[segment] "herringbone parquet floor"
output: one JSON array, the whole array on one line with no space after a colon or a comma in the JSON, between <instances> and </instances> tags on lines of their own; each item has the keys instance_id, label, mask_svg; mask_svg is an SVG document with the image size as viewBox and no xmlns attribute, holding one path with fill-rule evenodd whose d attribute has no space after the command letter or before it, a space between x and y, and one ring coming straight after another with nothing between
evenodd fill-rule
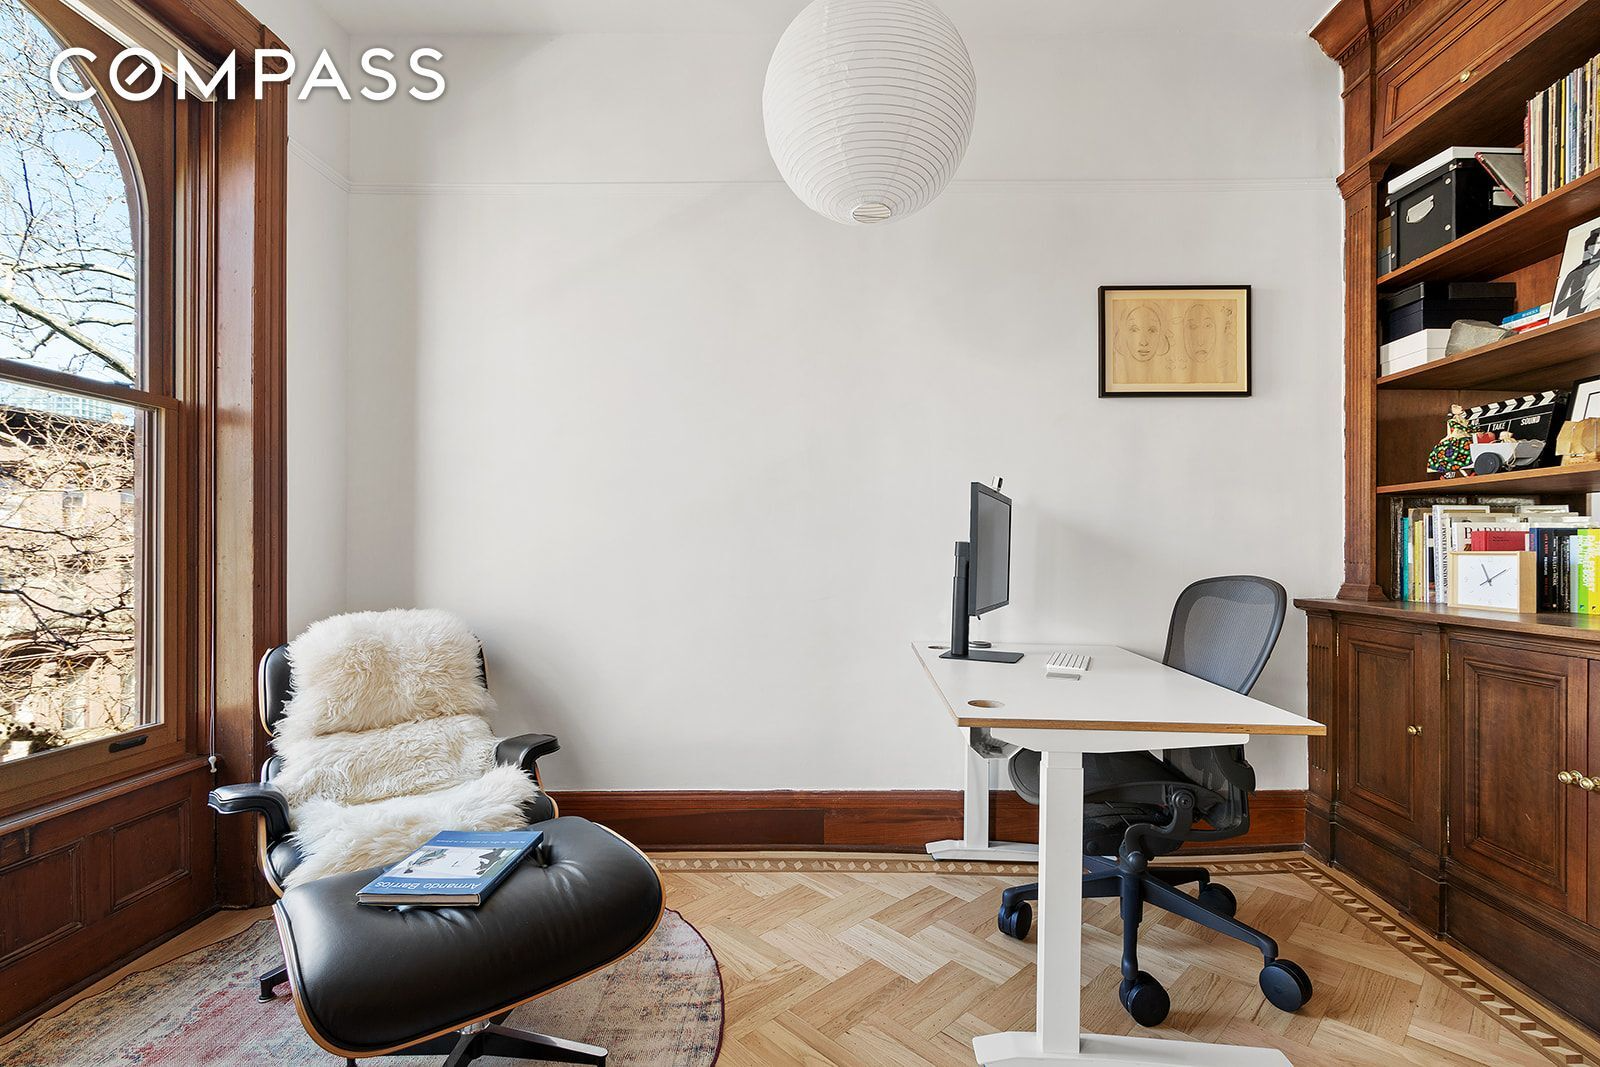
<instances>
[{"instance_id":1,"label":"herringbone parquet floor","mask_svg":"<svg viewBox=\"0 0 1600 1067\"><path fill-rule=\"evenodd\" d=\"M995 915L1002 887L1030 879L1029 868L968 865L974 874L903 858L701 855L657 857L668 885L668 902L702 930L721 963L728 1009L721 1067L972 1067L970 1039L980 1033L1033 1027L1035 932L1022 944L997 933ZM1317 990L1302 1012L1289 1016L1267 1004L1255 984L1261 958L1252 949L1164 913L1148 914L1141 935L1141 965L1167 986L1174 1006L1168 1021L1150 1035L1282 1048L1298 1067L1412 1064L1508 1065L1591 1064L1582 1032L1477 972L1469 962L1379 911L1336 875L1302 858L1211 863L1239 899L1239 917L1276 937L1283 954L1304 966ZM1084 1025L1094 1032L1124 1034L1137 1029L1117 1002L1120 931L1115 901L1089 901L1085 907Z\"/></svg>"}]
</instances>

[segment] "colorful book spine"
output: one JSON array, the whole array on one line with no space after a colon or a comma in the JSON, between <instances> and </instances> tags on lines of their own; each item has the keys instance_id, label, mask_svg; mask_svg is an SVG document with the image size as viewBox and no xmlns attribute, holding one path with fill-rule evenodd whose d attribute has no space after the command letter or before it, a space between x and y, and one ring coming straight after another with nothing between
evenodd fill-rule
<instances>
[{"instance_id":1,"label":"colorful book spine","mask_svg":"<svg viewBox=\"0 0 1600 1067\"><path fill-rule=\"evenodd\" d=\"M1600 530L1586 529L1573 532L1568 542L1570 595L1569 611L1579 614L1600 614Z\"/></svg>"},{"instance_id":2,"label":"colorful book spine","mask_svg":"<svg viewBox=\"0 0 1600 1067\"><path fill-rule=\"evenodd\" d=\"M1528 200L1537 198L1600 168L1600 81L1600 55L1592 58L1529 100L1524 116L1524 155L1527 173Z\"/></svg>"},{"instance_id":3,"label":"colorful book spine","mask_svg":"<svg viewBox=\"0 0 1600 1067\"><path fill-rule=\"evenodd\" d=\"M1511 530L1472 530L1469 536L1470 551L1524 551L1528 549L1528 535L1527 531Z\"/></svg>"}]
</instances>

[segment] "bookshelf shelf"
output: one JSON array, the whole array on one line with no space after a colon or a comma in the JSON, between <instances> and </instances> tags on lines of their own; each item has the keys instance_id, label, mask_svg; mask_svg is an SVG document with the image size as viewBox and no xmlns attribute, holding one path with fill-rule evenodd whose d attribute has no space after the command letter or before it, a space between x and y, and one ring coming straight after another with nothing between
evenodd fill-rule
<instances>
[{"instance_id":1,"label":"bookshelf shelf","mask_svg":"<svg viewBox=\"0 0 1600 1067\"><path fill-rule=\"evenodd\" d=\"M1415 368L1380 377L1377 383L1381 389L1447 389L1488 388L1531 391L1565 387L1577 379L1600 375L1600 309Z\"/></svg>"},{"instance_id":2,"label":"bookshelf shelf","mask_svg":"<svg viewBox=\"0 0 1600 1067\"><path fill-rule=\"evenodd\" d=\"M1424 281L1466 281L1500 277L1561 252L1569 229L1600 215L1600 171L1595 171L1523 206L1449 244L1377 278L1379 289L1392 289Z\"/></svg>"},{"instance_id":3,"label":"bookshelf shelf","mask_svg":"<svg viewBox=\"0 0 1600 1067\"><path fill-rule=\"evenodd\" d=\"M1469 495L1479 493L1583 493L1600 491L1600 462L1472 477L1424 480L1377 487L1378 495L1416 493Z\"/></svg>"},{"instance_id":4,"label":"bookshelf shelf","mask_svg":"<svg viewBox=\"0 0 1600 1067\"><path fill-rule=\"evenodd\" d=\"M1342 613L1374 616L1398 621L1469 625L1475 629L1501 630L1530 636L1600 643L1600 616L1554 612L1523 613L1503 612L1426 603L1387 601L1357 601L1305 598L1294 601L1302 609L1337 610Z\"/></svg>"}]
</instances>

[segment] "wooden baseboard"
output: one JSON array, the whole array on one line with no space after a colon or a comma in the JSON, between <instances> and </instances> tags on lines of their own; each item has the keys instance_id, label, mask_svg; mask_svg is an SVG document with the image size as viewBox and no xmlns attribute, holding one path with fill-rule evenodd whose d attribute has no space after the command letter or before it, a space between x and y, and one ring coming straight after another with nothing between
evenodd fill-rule
<instances>
[{"instance_id":1,"label":"wooden baseboard","mask_svg":"<svg viewBox=\"0 0 1600 1067\"><path fill-rule=\"evenodd\" d=\"M839 849L921 852L927 842L961 836L962 796L953 790L823 791L572 791L555 793L562 815L580 816L605 824L646 850L733 849ZM1305 838L1305 792L1300 790L1258 791L1251 797L1251 830L1241 837L1202 848L1208 853L1269 851L1301 848ZM1037 842L1039 810L1009 791L991 793L992 839Z\"/></svg>"}]
</instances>

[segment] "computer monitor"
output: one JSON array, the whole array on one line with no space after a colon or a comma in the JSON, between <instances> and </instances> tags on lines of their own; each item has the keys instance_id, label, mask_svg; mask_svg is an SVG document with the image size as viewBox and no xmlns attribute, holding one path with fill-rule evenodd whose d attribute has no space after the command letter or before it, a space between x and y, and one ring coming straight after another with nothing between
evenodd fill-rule
<instances>
[{"instance_id":1,"label":"computer monitor","mask_svg":"<svg viewBox=\"0 0 1600 1067\"><path fill-rule=\"evenodd\" d=\"M1009 604L1011 500L996 490L975 482L971 486L971 507L969 521L969 541L956 543L950 647L941 658L1010 663L1019 662L1021 653L971 648L969 639L970 619Z\"/></svg>"},{"instance_id":2,"label":"computer monitor","mask_svg":"<svg viewBox=\"0 0 1600 1067\"><path fill-rule=\"evenodd\" d=\"M979 616L1009 604L1010 543L1011 537L1011 500L997 491L979 483L972 483L971 490L970 533L971 563L969 574L969 613L974 616Z\"/></svg>"}]
</instances>

